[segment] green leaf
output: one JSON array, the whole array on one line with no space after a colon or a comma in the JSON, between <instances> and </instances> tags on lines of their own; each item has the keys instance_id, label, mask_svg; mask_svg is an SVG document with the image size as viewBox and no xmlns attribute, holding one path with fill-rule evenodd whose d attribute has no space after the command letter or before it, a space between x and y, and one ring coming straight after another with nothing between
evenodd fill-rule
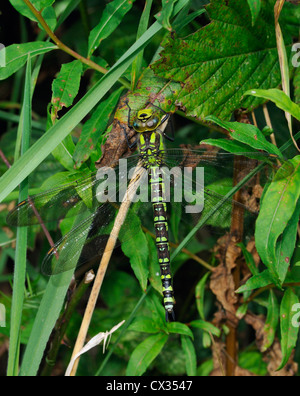
<instances>
[{"instance_id":1,"label":"green leaf","mask_svg":"<svg viewBox=\"0 0 300 396\"><path fill-rule=\"evenodd\" d=\"M276 248L276 266L278 269L279 278L282 280L286 277L288 269L290 265L293 254L295 249L297 238L297 234L299 221L300 211L300 200L299 200L296 208L294 213L288 223L287 226L282 235L279 239Z\"/></svg>"},{"instance_id":2,"label":"green leaf","mask_svg":"<svg viewBox=\"0 0 300 396\"><path fill-rule=\"evenodd\" d=\"M58 113L63 107L67 108L71 106L74 100L78 93L80 85L82 71L83 67L81 62L79 60L75 60L75 61L62 65L60 72L52 84L51 119L53 124L58 117Z\"/></svg>"},{"instance_id":3,"label":"green leaf","mask_svg":"<svg viewBox=\"0 0 300 396\"><path fill-rule=\"evenodd\" d=\"M92 30L89 37L88 50L88 56L90 57L93 53L99 46L103 40L109 36L119 25L123 19L127 12L129 12L132 7L134 0L114 0L107 4L100 21L98 25Z\"/></svg>"},{"instance_id":4,"label":"green leaf","mask_svg":"<svg viewBox=\"0 0 300 396\"><path fill-rule=\"evenodd\" d=\"M279 320L279 307L277 299L275 294L272 289L270 292L268 303L268 310L267 317L263 332L264 336L263 339L263 343L261 349L262 352L264 352L273 344L275 337L278 324Z\"/></svg>"},{"instance_id":5,"label":"green leaf","mask_svg":"<svg viewBox=\"0 0 300 396\"><path fill-rule=\"evenodd\" d=\"M77 125L99 102L114 84L128 68L138 53L149 43L152 38L161 28L158 22L152 25L147 31L116 63L93 87L73 108L52 127L31 147L19 161L15 162L13 166L0 178L0 202L32 172Z\"/></svg>"},{"instance_id":6,"label":"green leaf","mask_svg":"<svg viewBox=\"0 0 300 396\"><path fill-rule=\"evenodd\" d=\"M131 355L127 368L126 373L127 376L140 376L144 374L149 366L158 355L167 341L168 337L165 333L159 333L161 334L154 335L149 337L140 344L136 348Z\"/></svg>"},{"instance_id":7,"label":"green leaf","mask_svg":"<svg viewBox=\"0 0 300 396\"><path fill-rule=\"evenodd\" d=\"M260 88L265 89L278 87L281 80L274 25L274 1L267 0L262 3L262 9L253 27L247 0L235 1L214 0L207 7L208 12L211 22L198 31L182 39L174 35L167 40L159 60L153 64L152 68L157 76L181 83L183 87L180 93L176 99L182 108L186 108L186 115L203 120L206 116L213 114L222 119L229 119L233 111L242 107L250 111L262 103L262 99L250 97L242 100L243 94L246 90ZM292 44L291 37L284 30L286 42Z\"/></svg>"},{"instance_id":8,"label":"green leaf","mask_svg":"<svg viewBox=\"0 0 300 396\"><path fill-rule=\"evenodd\" d=\"M147 29L149 21L151 9L153 1L154 0L146 0L142 15L139 24L136 39L138 39L144 34ZM131 85L132 89L130 90L134 91L136 86L137 81L140 75L142 67L144 51L141 51L138 55L134 61L132 65L131 76Z\"/></svg>"},{"instance_id":9,"label":"green leaf","mask_svg":"<svg viewBox=\"0 0 300 396\"><path fill-rule=\"evenodd\" d=\"M43 295L42 300L38 309L30 336L23 358L22 365L20 371L20 376L35 376L39 368L41 360L43 357L46 346L54 326L60 313L64 303L66 294L69 288L70 283L73 276L74 270L70 270L58 275L51 276ZM83 214L76 216L73 226L77 227L84 218ZM78 260L81 253L80 249L73 258L75 262Z\"/></svg>"},{"instance_id":10,"label":"green leaf","mask_svg":"<svg viewBox=\"0 0 300 396\"><path fill-rule=\"evenodd\" d=\"M257 268L253 257L251 253L248 251L243 243L236 244L242 249L242 250L246 263L252 275L258 275L259 273L259 272L258 268Z\"/></svg>"},{"instance_id":11,"label":"green leaf","mask_svg":"<svg viewBox=\"0 0 300 396\"><path fill-rule=\"evenodd\" d=\"M181 343L185 358L186 366L186 372L188 376L196 376L197 374L197 361L195 348L193 343L188 336L181 336Z\"/></svg>"},{"instance_id":12,"label":"green leaf","mask_svg":"<svg viewBox=\"0 0 300 396\"><path fill-rule=\"evenodd\" d=\"M247 0L248 2L249 7L251 12L252 20L252 25L254 26L260 12L261 8L261 0Z\"/></svg>"},{"instance_id":13,"label":"green leaf","mask_svg":"<svg viewBox=\"0 0 300 396\"><path fill-rule=\"evenodd\" d=\"M263 262L268 268L276 284L279 288L285 278L286 268L277 267L278 263L276 258L276 245L279 238L286 228L288 223L295 211L300 193L300 156L284 163L275 176L273 181L268 188L264 196L261 206L260 212L256 223L255 238L257 250ZM279 264L282 265L282 261Z\"/></svg>"},{"instance_id":14,"label":"green leaf","mask_svg":"<svg viewBox=\"0 0 300 396\"><path fill-rule=\"evenodd\" d=\"M140 316L136 318L135 318L133 322L129 327L128 329L132 331L135 331L149 333L157 333L161 330L160 329L157 325L157 323L150 318L144 316Z\"/></svg>"},{"instance_id":15,"label":"green leaf","mask_svg":"<svg viewBox=\"0 0 300 396\"><path fill-rule=\"evenodd\" d=\"M278 89L270 89L268 90L256 89L245 92L244 96L245 95L250 95L266 99L271 101L275 103L277 107L290 114L298 120L300 120L300 106L295 103L282 91Z\"/></svg>"},{"instance_id":16,"label":"green leaf","mask_svg":"<svg viewBox=\"0 0 300 396\"><path fill-rule=\"evenodd\" d=\"M219 138L221 139L206 139L201 141L200 144L206 144L221 148L222 149L229 152L234 154L244 152L250 153L252 150L253 154L253 159L256 159L257 156L255 154L258 152L253 148L251 147L246 144L231 140L225 139ZM250 154L248 157L250 158Z\"/></svg>"},{"instance_id":17,"label":"green leaf","mask_svg":"<svg viewBox=\"0 0 300 396\"><path fill-rule=\"evenodd\" d=\"M0 80L7 79L9 77L25 65L28 55L32 58L38 55L46 53L58 48L56 45L46 42L40 42L38 41L36 42L20 44L14 44L6 47L6 63L5 67L0 67Z\"/></svg>"},{"instance_id":18,"label":"green leaf","mask_svg":"<svg viewBox=\"0 0 300 396\"><path fill-rule=\"evenodd\" d=\"M38 369L51 333L62 308L65 296L69 287L69 285L73 275L70 270L61 275L53 276L48 283L44 293L43 298L39 307L26 349L24 355L20 372L20 376L35 376Z\"/></svg>"},{"instance_id":19,"label":"green leaf","mask_svg":"<svg viewBox=\"0 0 300 396\"><path fill-rule=\"evenodd\" d=\"M253 276L247 281L245 285L243 285L235 291L237 292L235 293L242 293L267 286L273 283L273 278L267 269L261 273Z\"/></svg>"},{"instance_id":20,"label":"green leaf","mask_svg":"<svg viewBox=\"0 0 300 396\"><path fill-rule=\"evenodd\" d=\"M205 118L208 121L213 122L220 126L228 131L231 137L241 143L249 146L257 150L263 150L280 158L282 158L282 154L278 148L274 145L267 141L263 133L254 125L236 122L231 122L223 121L214 116L209 116Z\"/></svg>"},{"instance_id":21,"label":"green leaf","mask_svg":"<svg viewBox=\"0 0 300 396\"><path fill-rule=\"evenodd\" d=\"M190 337L193 339L193 334L189 327L182 323L177 322L173 322L169 323L168 321L167 326L167 328L168 332L172 333L179 334Z\"/></svg>"},{"instance_id":22,"label":"green leaf","mask_svg":"<svg viewBox=\"0 0 300 396\"><path fill-rule=\"evenodd\" d=\"M9 356L7 370L8 376L17 375L19 363L19 356L20 352L19 348L20 338L20 333L22 322L23 306L25 294L26 266L27 259L26 258L28 238L28 227L23 227L17 229L16 244L15 265L12 302L11 311L10 340ZM22 155L28 150L30 145L31 131L32 108L31 97L31 61L28 55L24 90L22 117L19 126L19 131L22 137L21 154ZM28 178L20 184L19 201L20 202L28 198Z\"/></svg>"},{"instance_id":23,"label":"green leaf","mask_svg":"<svg viewBox=\"0 0 300 396\"><path fill-rule=\"evenodd\" d=\"M55 0L31 0L31 4L40 12L48 25L53 31L56 24L56 15L54 10L52 6ZM38 22L37 18L35 16L29 8L24 2L23 0L9 0L12 5L19 13L33 21ZM44 28L39 24L40 29Z\"/></svg>"},{"instance_id":24,"label":"green leaf","mask_svg":"<svg viewBox=\"0 0 300 396\"><path fill-rule=\"evenodd\" d=\"M190 326L193 327L201 329L207 332L209 332L218 337L220 337L221 333L220 329L216 327L212 324L208 322L201 320L195 320L191 322L190 321Z\"/></svg>"},{"instance_id":25,"label":"green leaf","mask_svg":"<svg viewBox=\"0 0 300 396\"><path fill-rule=\"evenodd\" d=\"M263 357L261 353L258 351L252 351L247 349L239 354L238 365L242 368L251 372L257 375L258 376L260 376L264 377L268 375L267 365L268 364L263 361Z\"/></svg>"},{"instance_id":26,"label":"green leaf","mask_svg":"<svg viewBox=\"0 0 300 396\"><path fill-rule=\"evenodd\" d=\"M172 30L172 25L171 27L170 19L172 15L174 6L177 1L178 0L162 0L162 10L155 16L159 23L161 23L164 28L170 31Z\"/></svg>"},{"instance_id":27,"label":"green leaf","mask_svg":"<svg viewBox=\"0 0 300 396\"><path fill-rule=\"evenodd\" d=\"M124 229L121 230L119 237L122 243L125 233L126 237L125 240L122 244L122 250L126 256L130 259L130 263L133 270L140 284L143 291L145 291L147 287L147 282L149 273L148 264L149 256L147 239L143 231L142 231L140 218L131 210L129 210L126 220L130 226L126 230ZM128 234L132 234L132 237L128 239Z\"/></svg>"},{"instance_id":28,"label":"green leaf","mask_svg":"<svg viewBox=\"0 0 300 396\"><path fill-rule=\"evenodd\" d=\"M167 327L167 323L165 319L165 310L162 304L162 300L158 298L156 294L152 293L151 294L146 300L146 303L147 307L151 313L151 319L158 324L156 325L165 332L166 332Z\"/></svg>"},{"instance_id":29,"label":"green leaf","mask_svg":"<svg viewBox=\"0 0 300 396\"><path fill-rule=\"evenodd\" d=\"M299 330L299 326L294 326L293 321L293 317L295 314L292 308L297 304L299 304L299 300L291 288L288 288L285 293L282 300L280 308L280 317L281 339L282 361L277 371L281 369L286 365L293 350L296 345Z\"/></svg>"},{"instance_id":30,"label":"green leaf","mask_svg":"<svg viewBox=\"0 0 300 396\"><path fill-rule=\"evenodd\" d=\"M295 101L297 105L300 105L300 67L298 67L297 69L296 67L293 83L294 87Z\"/></svg>"},{"instance_id":31,"label":"green leaf","mask_svg":"<svg viewBox=\"0 0 300 396\"><path fill-rule=\"evenodd\" d=\"M99 142L99 138L104 132L106 128L111 115L116 106L122 92L124 88L120 88L120 89L111 94L109 98L105 101L101 102L99 106L96 108L91 117L84 125L81 132L80 138L77 144L73 157L77 168L78 168L90 157L91 153L95 148Z\"/></svg>"},{"instance_id":32,"label":"green leaf","mask_svg":"<svg viewBox=\"0 0 300 396\"><path fill-rule=\"evenodd\" d=\"M206 282L210 274L209 272L203 276L196 286L195 293L197 309L201 319L204 320L205 320L204 309L204 294L205 290Z\"/></svg>"}]
</instances>

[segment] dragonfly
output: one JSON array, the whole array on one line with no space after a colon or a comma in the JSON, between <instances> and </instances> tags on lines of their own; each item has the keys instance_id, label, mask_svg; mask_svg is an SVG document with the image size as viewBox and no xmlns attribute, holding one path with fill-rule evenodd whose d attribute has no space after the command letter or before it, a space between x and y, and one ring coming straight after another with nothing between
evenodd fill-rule
<instances>
[{"instance_id":1,"label":"dragonfly","mask_svg":"<svg viewBox=\"0 0 300 396\"><path fill-rule=\"evenodd\" d=\"M52 246L42 263L42 273L46 275L55 275L67 271L73 271L102 255L106 247L106 243L122 203L130 191L131 211L124 221L119 233L117 246L135 237L138 228L133 220L137 215L141 224L149 226L150 220L154 228L164 307L167 321L175 319L174 311L175 301L170 254L170 237L177 233L169 227L169 218L174 212L177 223L177 231L196 224L202 218L212 211L212 216L208 217L206 224L223 228L230 226L232 210L236 207L243 209L252 217L257 215L256 210L232 199L223 199L232 186L234 168L233 164L237 156L243 161L243 167L247 170L254 166L250 159L246 160L245 156L259 162L274 163L274 158L267 153L255 152L233 154L199 149L180 148L170 149L166 147L166 141L174 141L174 131L169 136L163 127L168 124L171 115L152 103L148 103L133 116L128 100L124 102L128 109L128 128L136 133L132 143L124 126L124 134L130 150L137 146L137 152L126 159L121 159L117 167L106 166L81 178L33 196L20 203L8 214L7 223L12 226L28 226L36 224L57 222L68 217L81 216L79 223ZM216 180L220 180L220 174L226 186L216 184ZM222 200L222 207L214 212L213 210Z\"/></svg>"}]
</instances>

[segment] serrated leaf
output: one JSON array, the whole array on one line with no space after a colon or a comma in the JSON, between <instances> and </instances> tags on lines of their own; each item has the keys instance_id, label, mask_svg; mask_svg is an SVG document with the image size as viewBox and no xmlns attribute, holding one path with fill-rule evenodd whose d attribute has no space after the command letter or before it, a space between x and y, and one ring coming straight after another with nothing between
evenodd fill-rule
<instances>
[{"instance_id":1,"label":"serrated leaf","mask_svg":"<svg viewBox=\"0 0 300 396\"><path fill-rule=\"evenodd\" d=\"M181 343L185 358L186 366L186 372L188 376L196 376L197 374L197 361L195 348L193 343L188 336L181 336Z\"/></svg>"},{"instance_id":2,"label":"serrated leaf","mask_svg":"<svg viewBox=\"0 0 300 396\"><path fill-rule=\"evenodd\" d=\"M293 317L295 314L293 310L293 305L299 304L299 300L291 288L288 288L285 293L282 300L280 308L280 317L281 339L282 361L277 371L281 369L286 365L293 350L296 345L297 339L298 337L299 327L293 325Z\"/></svg>"},{"instance_id":3,"label":"serrated leaf","mask_svg":"<svg viewBox=\"0 0 300 396\"><path fill-rule=\"evenodd\" d=\"M61 70L59 74L52 84L51 114L51 118L53 125L58 116L58 112L64 107L67 108L71 106L74 100L78 93L81 79L82 67L82 63L76 59L75 61L62 65Z\"/></svg>"},{"instance_id":4,"label":"serrated leaf","mask_svg":"<svg viewBox=\"0 0 300 396\"><path fill-rule=\"evenodd\" d=\"M290 114L297 119L300 120L300 107L295 103L293 103L291 99L282 91L278 89L274 89L264 90L258 89L256 90L252 90L245 92L245 95L251 95L269 100L275 103L277 107Z\"/></svg>"},{"instance_id":5,"label":"serrated leaf","mask_svg":"<svg viewBox=\"0 0 300 396\"><path fill-rule=\"evenodd\" d=\"M236 122L231 122L223 121L214 116L209 116L205 119L215 123L228 131L230 136L235 140L241 143L249 146L256 150L262 150L275 155L282 159L282 154L278 148L266 140L266 139L262 132L254 125Z\"/></svg>"},{"instance_id":6,"label":"serrated leaf","mask_svg":"<svg viewBox=\"0 0 300 396\"><path fill-rule=\"evenodd\" d=\"M43 54L59 48L55 45L50 43L36 41L38 42L33 42L21 44L14 44L10 46L6 47L6 63L5 67L0 67L0 80L3 80L9 77L25 65L28 55L32 58L38 55Z\"/></svg>"},{"instance_id":7,"label":"serrated leaf","mask_svg":"<svg viewBox=\"0 0 300 396\"><path fill-rule=\"evenodd\" d=\"M249 111L263 102L262 100L248 97L242 101L242 95L247 89L260 87L264 89L277 87L280 82L280 72L274 26L273 1L269 0L263 3L262 11L258 17L254 28L252 24L252 20L246 0L237 2L233 0L214 0L206 8L212 22L193 34L183 39L176 37L169 38L159 60L151 66L154 72L161 77L182 83L183 87L177 99L179 105L186 108L186 115L203 119L207 116L213 114L222 119L229 119L233 111L241 107L245 108ZM285 36L287 42L292 41L289 37Z\"/></svg>"},{"instance_id":8,"label":"serrated leaf","mask_svg":"<svg viewBox=\"0 0 300 396\"><path fill-rule=\"evenodd\" d=\"M127 12L129 12L132 7L134 0L114 0L107 4L100 21L98 25L92 30L89 37L88 54L89 58L92 54L98 48L102 41L106 38L116 29L123 19Z\"/></svg>"},{"instance_id":9,"label":"serrated leaf","mask_svg":"<svg viewBox=\"0 0 300 396\"><path fill-rule=\"evenodd\" d=\"M268 268L276 284L280 287L284 279L282 274L285 272L282 269L277 267L276 250L277 241L286 228L288 223L295 211L300 194L300 156L284 163L275 176L273 181L268 188L264 196L261 206L260 212L256 223L255 238L257 250L263 262Z\"/></svg>"},{"instance_id":10,"label":"serrated leaf","mask_svg":"<svg viewBox=\"0 0 300 396\"><path fill-rule=\"evenodd\" d=\"M78 168L90 157L91 151L95 149L99 141L99 137L103 134L106 128L111 115L116 106L120 96L124 88L120 88L120 89L111 94L109 98L105 101L101 102L99 106L96 108L91 117L84 125L81 132L80 138L77 144L73 157L77 168Z\"/></svg>"},{"instance_id":11,"label":"serrated leaf","mask_svg":"<svg viewBox=\"0 0 300 396\"><path fill-rule=\"evenodd\" d=\"M149 366L161 351L167 340L168 336L163 333L158 334L149 337L136 347L131 356L127 367L126 374L128 376L140 376L144 374Z\"/></svg>"}]
</instances>

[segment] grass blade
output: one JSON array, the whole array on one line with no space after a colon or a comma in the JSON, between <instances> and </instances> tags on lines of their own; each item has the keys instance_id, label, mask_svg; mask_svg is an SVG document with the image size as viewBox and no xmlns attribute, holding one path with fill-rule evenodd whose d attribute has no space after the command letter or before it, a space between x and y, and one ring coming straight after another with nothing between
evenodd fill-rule
<instances>
[{"instance_id":1,"label":"grass blade","mask_svg":"<svg viewBox=\"0 0 300 396\"><path fill-rule=\"evenodd\" d=\"M17 230L17 237L16 248L13 296L12 299L11 315L10 338L9 354L7 371L7 375L10 376L17 375L19 364L18 360L19 356L20 337L20 333L24 296L24 289L26 274L27 230L28 229L24 227ZM19 131L22 136L21 155L25 154L29 147L31 128L31 59L28 55L25 83L23 107L22 112L23 116L19 125ZM20 184L19 203L28 197L28 180L26 179Z\"/></svg>"},{"instance_id":2,"label":"grass blade","mask_svg":"<svg viewBox=\"0 0 300 396\"><path fill-rule=\"evenodd\" d=\"M136 56L149 42L156 33L161 29L161 25L154 23L142 37L129 49L100 81L58 122L45 133L0 179L0 202L32 172L62 141L76 126L96 105L127 69L133 61Z\"/></svg>"}]
</instances>

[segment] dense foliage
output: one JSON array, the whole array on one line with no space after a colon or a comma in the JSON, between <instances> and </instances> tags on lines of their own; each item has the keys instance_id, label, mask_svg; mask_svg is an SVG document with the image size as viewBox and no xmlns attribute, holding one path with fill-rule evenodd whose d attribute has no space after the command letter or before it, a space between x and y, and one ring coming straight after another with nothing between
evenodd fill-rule
<instances>
[{"instance_id":1,"label":"dense foliage","mask_svg":"<svg viewBox=\"0 0 300 396\"><path fill-rule=\"evenodd\" d=\"M89 175L100 167L132 154L124 133L133 134L128 125L128 100L134 115L150 101L172 115L176 141L169 146L210 150L214 147L234 154L244 152L255 161L263 152L274 173L266 178L266 164L246 169L245 179L229 178L221 171L216 174L211 189L229 198L233 197L260 214L244 227L245 213L232 211L230 224L222 224L221 234L215 231L216 211L224 212L220 203L204 212L207 228L203 228L204 223L182 225L180 211L171 212L169 225L172 235L172 267L176 297L176 322L165 322L154 232L134 209L128 213L126 234L119 234L120 244L111 258L88 330L88 339L101 332L112 331L112 339L105 354L92 351L82 355L77 371L78 375L276 375L298 375L300 352L298 343L300 282L299 271L300 158L297 144L300 116L300 74L299 49L300 5L293 1L257 0L185 0L159 1L111 0L11 0L1 5L0 58L0 323L0 375L63 375L68 365L89 297L90 286L83 281L84 274L76 272L76 280L70 284L73 274L65 273L49 278L41 274L40 267L50 244L69 232L81 220L79 211L57 222L16 228L7 226L6 217L16 204L34 195ZM249 188L247 175L253 176L255 181Z\"/></svg>"}]
</instances>

